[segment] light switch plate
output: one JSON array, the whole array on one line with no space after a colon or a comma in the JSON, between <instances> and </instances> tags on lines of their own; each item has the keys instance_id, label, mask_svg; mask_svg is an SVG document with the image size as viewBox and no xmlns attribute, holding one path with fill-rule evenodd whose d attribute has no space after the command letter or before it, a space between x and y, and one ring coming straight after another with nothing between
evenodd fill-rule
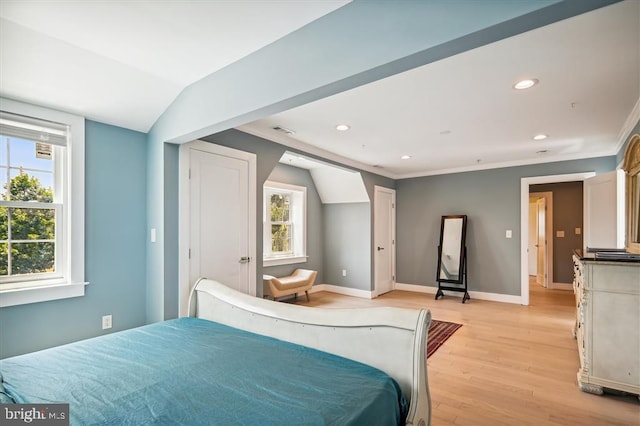
<instances>
[{"instance_id":1,"label":"light switch plate","mask_svg":"<svg viewBox=\"0 0 640 426\"><path fill-rule=\"evenodd\" d=\"M556 237L559 238L563 238L565 237L565 233L562 229L562 231L557 231L556 233Z\"/></svg>"},{"instance_id":2,"label":"light switch plate","mask_svg":"<svg viewBox=\"0 0 640 426\"><path fill-rule=\"evenodd\" d=\"M575 235L580 235L581 233L581 228L577 227L575 229Z\"/></svg>"},{"instance_id":3,"label":"light switch plate","mask_svg":"<svg viewBox=\"0 0 640 426\"><path fill-rule=\"evenodd\" d=\"M505 237L508 238L512 238L512 230L506 230L506 232Z\"/></svg>"}]
</instances>

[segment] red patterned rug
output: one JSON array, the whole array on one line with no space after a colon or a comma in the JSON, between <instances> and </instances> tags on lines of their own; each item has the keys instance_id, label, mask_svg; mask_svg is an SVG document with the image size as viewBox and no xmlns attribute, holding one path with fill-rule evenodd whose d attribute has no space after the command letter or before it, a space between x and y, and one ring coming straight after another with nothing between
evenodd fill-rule
<instances>
[{"instance_id":1,"label":"red patterned rug","mask_svg":"<svg viewBox=\"0 0 640 426\"><path fill-rule=\"evenodd\" d=\"M431 356L451 335L463 325L450 322L434 320L432 318L428 332L427 347L427 358Z\"/></svg>"}]
</instances>

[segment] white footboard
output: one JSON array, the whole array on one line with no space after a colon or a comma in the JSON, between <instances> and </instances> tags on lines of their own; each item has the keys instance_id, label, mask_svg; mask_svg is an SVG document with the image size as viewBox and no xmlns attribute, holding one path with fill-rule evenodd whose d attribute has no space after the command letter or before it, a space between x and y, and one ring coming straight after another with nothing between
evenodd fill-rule
<instances>
[{"instance_id":1,"label":"white footboard","mask_svg":"<svg viewBox=\"0 0 640 426\"><path fill-rule=\"evenodd\" d=\"M380 369L394 378L411 401L406 425L429 425L431 411L427 375L426 351L427 331L431 319L429 310L415 310L396 308L324 309L285 304L257 298L238 292L212 280L200 279L192 291L189 310L191 316L196 316L240 329L317 349L367 364Z\"/></svg>"}]
</instances>

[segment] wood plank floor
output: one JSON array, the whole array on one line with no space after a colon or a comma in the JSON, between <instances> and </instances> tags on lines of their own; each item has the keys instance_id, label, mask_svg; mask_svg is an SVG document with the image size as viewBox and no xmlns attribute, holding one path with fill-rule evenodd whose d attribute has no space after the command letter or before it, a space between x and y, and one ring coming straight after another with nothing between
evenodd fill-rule
<instances>
[{"instance_id":1,"label":"wood plank floor","mask_svg":"<svg viewBox=\"0 0 640 426\"><path fill-rule=\"evenodd\" d=\"M575 316L574 297L570 291L546 290L532 283L529 306L484 301L472 299L463 305L458 297L446 297L435 302L433 295L399 291L393 291L372 300L350 297L327 292L312 293L310 303L303 296L295 302L301 305L324 307L353 307L390 306L430 309L434 319L463 323L462 327L428 359L428 378L432 402L432 425L488 425L640 425L640 403L635 396L606 395L602 396L591 395L579 391L576 379L579 363L577 348L571 332Z\"/></svg>"}]
</instances>

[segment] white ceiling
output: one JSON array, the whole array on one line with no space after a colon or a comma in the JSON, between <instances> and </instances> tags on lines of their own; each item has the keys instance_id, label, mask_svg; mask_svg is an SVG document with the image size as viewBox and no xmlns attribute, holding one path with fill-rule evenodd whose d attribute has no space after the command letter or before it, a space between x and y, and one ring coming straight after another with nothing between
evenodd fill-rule
<instances>
[{"instance_id":1,"label":"white ceiling","mask_svg":"<svg viewBox=\"0 0 640 426\"><path fill-rule=\"evenodd\" d=\"M626 119L634 126L639 116L632 113L640 95L640 0L628 0L464 53L242 126L242 130L394 178L614 154L620 146ZM347 1L125 1L1 0L0 5L0 95L76 113L101 122L146 132L185 87L347 3ZM536 77L541 83L525 93L512 90L511 85L522 77ZM277 125L296 130L292 138L271 129ZM348 123L352 129L341 134L333 129L337 123ZM537 133L549 133L547 141L535 142L530 138ZM413 156L408 160L399 160L404 154Z\"/></svg>"},{"instance_id":2,"label":"white ceiling","mask_svg":"<svg viewBox=\"0 0 640 426\"><path fill-rule=\"evenodd\" d=\"M239 129L299 148L311 145L311 150L323 154L327 152L364 164L366 169L392 177L406 177L616 154L622 142L622 130L640 96L640 1L628 0L476 49L251 123ZM541 82L529 90L515 91L511 85L523 78L536 78ZM292 137L273 130L275 125L296 131ZM334 126L340 123L351 125L349 132L337 132ZM548 140L539 142L531 139L538 133L549 134ZM411 155L411 160L400 160L401 155ZM631 118L634 126L640 116Z\"/></svg>"},{"instance_id":3,"label":"white ceiling","mask_svg":"<svg viewBox=\"0 0 640 426\"><path fill-rule=\"evenodd\" d=\"M99 121L144 132L148 131L160 115L186 86L267 45L349 2L344 0L314 1L310 2L245 0L241 1L152 1L84 0L80 1L48 0L1 0L0 8L0 94L16 99L58 108Z\"/></svg>"}]
</instances>

